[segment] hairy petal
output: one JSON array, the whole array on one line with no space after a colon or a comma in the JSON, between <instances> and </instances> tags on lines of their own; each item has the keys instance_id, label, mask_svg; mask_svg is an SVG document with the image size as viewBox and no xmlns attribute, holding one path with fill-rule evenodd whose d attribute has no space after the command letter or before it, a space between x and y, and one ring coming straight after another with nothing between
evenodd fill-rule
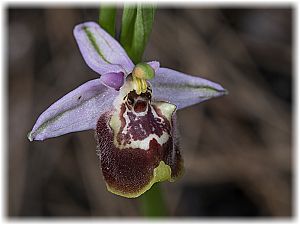
<instances>
[{"instance_id":1,"label":"hairy petal","mask_svg":"<svg viewBox=\"0 0 300 225\"><path fill-rule=\"evenodd\" d=\"M77 88L64 96L53 104L39 116L32 130L28 135L29 140L43 140L48 138L55 137L68 133L96 128L97 121L101 114L107 111L112 107L111 104L118 92L103 85L99 78L87 82Z\"/></svg>"},{"instance_id":2,"label":"hairy petal","mask_svg":"<svg viewBox=\"0 0 300 225\"><path fill-rule=\"evenodd\" d=\"M153 96L155 101L167 101L171 103L176 105L178 109L184 108L201 102L207 100L211 98L222 96L228 93L222 86L218 84L202 78L189 75L171 69L165 68L159 68L153 80L151 80L153 91Z\"/></svg>"},{"instance_id":3,"label":"hairy petal","mask_svg":"<svg viewBox=\"0 0 300 225\"><path fill-rule=\"evenodd\" d=\"M166 164L170 166L172 171L171 182L175 181L183 175L184 171L184 164L180 151L180 141L177 126L177 117L175 112L172 117L172 141L173 145L171 149L170 147L170 150L166 152L164 162L165 160Z\"/></svg>"},{"instance_id":4,"label":"hairy petal","mask_svg":"<svg viewBox=\"0 0 300 225\"><path fill-rule=\"evenodd\" d=\"M73 32L78 45L81 52L85 61L88 65L93 70L101 75L108 73L117 73L121 72L127 75L132 71L134 65L128 56L125 51L118 42L105 31L95 22L86 22L75 26L75 27Z\"/></svg>"}]
</instances>

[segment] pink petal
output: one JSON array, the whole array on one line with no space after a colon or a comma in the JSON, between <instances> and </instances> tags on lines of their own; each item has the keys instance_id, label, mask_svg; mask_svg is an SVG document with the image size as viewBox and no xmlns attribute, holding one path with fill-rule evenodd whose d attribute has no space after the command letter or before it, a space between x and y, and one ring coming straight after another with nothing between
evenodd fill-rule
<instances>
[{"instance_id":1,"label":"pink petal","mask_svg":"<svg viewBox=\"0 0 300 225\"><path fill-rule=\"evenodd\" d=\"M114 90L119 90L124 83L124 75L121 71L120 73L108 73L101 76L100 79L103 84L107 86L116 89Z\"/></svg>"},{"instance_id":2,"label":"pink petal","mask_svg":"<svg viewBox=\"0 0 300 225\"><path fill-rule=\"evenodd\" d=\"M185 74L171 69L165 68L159 68L154 79L151 82L153 90L153 96L155 101L167 101L171 103L176 105L178 109L184 108L201 102L209 99L225 95L227 92L222 86L218 84L202 78Z\"/></svg>"},{"instance_id":3,"label":"pink petal","mask_svg":"<svg viewBox=\"0 0 300 225\"><path fill-rule=\"evenodd\" d=\"M68 133L96 128L97 121L100 116L111 108L112 104L111 104L118 92L103 85L99 78L87 82L70 92L54 103L45 111L40 115L28 136L29 140L42 140L63 135Z\"/></svg>"},{"instance_id":4,"label":"pink petal","mask_svg":"<svg viewBox=\"0 0 300 225\"><path fill-rule=\"evenodd\" d=\"M96 72L102 75L109 73L116 73L123 72L125 75L130 74L134 66L134 65L128 56L125 51L118 42L105 31L95 22L86 22L75 26L73 33L84 59L88 66Z\"/></svg>"},{"instance_id":5,"label":"pink petal","mask_svg":"<svg viewBox=\"0 0 300 225\"><path fill-rule=\"evenodd\" d=\"M157 72L160 67L160 63L157 61L151 61L146 63L149 65L154 69L155 73Z\"/></svg>"}]
</instances>

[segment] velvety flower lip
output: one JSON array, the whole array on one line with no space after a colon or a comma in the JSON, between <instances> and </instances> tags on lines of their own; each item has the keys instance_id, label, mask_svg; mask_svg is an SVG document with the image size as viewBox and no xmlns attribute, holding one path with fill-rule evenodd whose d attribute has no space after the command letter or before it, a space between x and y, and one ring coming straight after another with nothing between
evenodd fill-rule
<instances>
[{"instance_id":1,"label":"velvety flower lip","mask_svg":"<svg viewBox=\"0 0 300 225\"><path fill-rule=\"evenodd\" d=\"M95 22L86 22L75 26L73 32L81 53L87 65L99 75L98 79L91 80L83 84L64 96L54 103L39 116L28 136L29 141L43 140L74 132L92 129L96 131L96 139L98 146L98 152L102 171L108 190L116 194L127 197L137 197L149 189L154 183L166 180L173 181L183 173L183 162L180 154L176 128L176 110L181 109L217 97L227 94L227 92L221 85L199 77L189 75L167 68L160 67L160 62L154 61L134 65L120 44Z\"/></svg>"}]
</instances>

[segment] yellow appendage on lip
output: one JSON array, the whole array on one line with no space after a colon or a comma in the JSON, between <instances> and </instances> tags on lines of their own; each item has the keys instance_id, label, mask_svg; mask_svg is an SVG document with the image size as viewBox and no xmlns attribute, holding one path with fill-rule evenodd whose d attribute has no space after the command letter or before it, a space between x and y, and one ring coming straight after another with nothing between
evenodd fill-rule
<instances>
[{"instance_id":1,"label":"yellow appendage on lip","mask_svg":"<svg viewBox=\"0 0 300 225\"><path fill-rule=\"evenodd\" d=\"M146 81L145 79L141 79L134 76L133 75L133 79L134 89L139 96L141 93L145 93L147 90L147 86L148 86Z\"/></svg>"},{"instance_id":2,"label":"yellow appendage on lip","mask_svg":"<svg viewBox=\"0 0 300 225\"><path fill-rule=\"evenodd\" d=\"M151 188L153 184L157 182L161 182L166 180L173 181L171 178L171 167L163 162L164 161L160 161L159 165L154 169L153 173L153 177L147 185L137 192L133 193L124 193L120 191L110 187L106 184L108 191L121 196L129 198L134 198L138 197L144 193Z\"/></svg>"},{"instance_id":3,"label":"yellow appendage on lip","mask_svg":"<svg viewBox=\"0 0 300 225\"><path fill-rule=\"evenodd\" d=\"M133 78L134 88L135 89L137 94L140 95L141 93L145 93L147 90L147 80L153 79L155 75L155 72L151 66L146 63L138 63L133 70L132 74Z\"/></svg>"}]
</instances>

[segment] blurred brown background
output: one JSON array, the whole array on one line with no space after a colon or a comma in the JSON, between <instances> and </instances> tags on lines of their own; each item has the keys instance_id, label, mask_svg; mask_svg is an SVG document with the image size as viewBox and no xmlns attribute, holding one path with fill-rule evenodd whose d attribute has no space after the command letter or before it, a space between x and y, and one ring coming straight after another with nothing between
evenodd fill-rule
<instances>
[{"instance_id":1,"label":"blurred brown background","mask_svg":"<svg viewBox=\"0 0 300 225\"><path fill-rule=\"evenodd\" d=\"M186 171L182 179L174 183L164 182L162 186L168 210L170 216L190 217L288 217L293 215L293 174L292 129L292 87L293 7L279 8L218 8L197 6L189 8L172 8L158 7L152 34L144 56L145 60L159 60L162 66L171 68L194 75L198 75L221 84L230 91L230 95L187 108L178 112L178 119L181 136L181 149L185 162ZM72 34L73 27L78 23L99 18L97 8L27 8L8 6L7 11L8 45L9 141L7 172L8 183L7 190L7 216L140 216L140 199L126 199L109 193L106 189L98 163L95 151L96 147L93 131L80 132L40 142L28 142L26 135L31 129L38 116L53 102L82 83L97 77L96 73L89 69L81 56Z\"/></svg>"}]
</instances>

